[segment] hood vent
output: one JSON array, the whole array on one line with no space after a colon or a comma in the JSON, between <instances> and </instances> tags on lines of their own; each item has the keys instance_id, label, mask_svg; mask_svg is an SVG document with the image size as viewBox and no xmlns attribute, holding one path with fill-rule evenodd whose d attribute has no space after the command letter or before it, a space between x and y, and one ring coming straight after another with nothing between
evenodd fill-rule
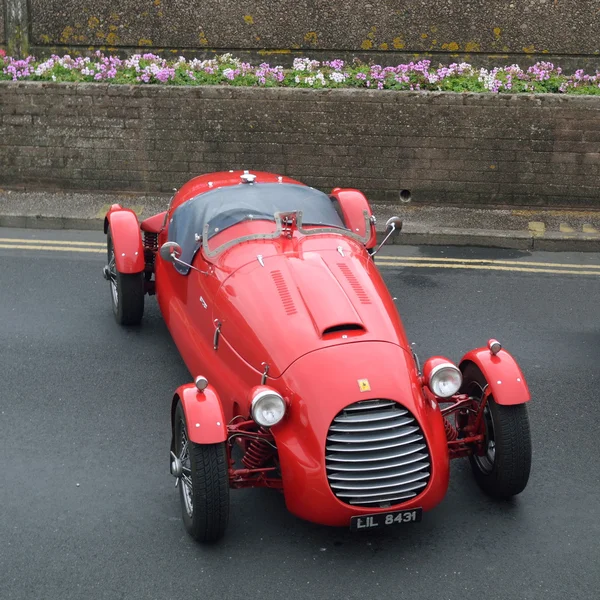
<instances>
[{"instance_id":1,"label":"hood vent","mask_svg":"<svg viewBox=\"0 0 600 600\"><path fill-rule=\"evenodd\" d=\"M322 333L323 337L327 334L342 332L349 331L365 331L365 327L360 324L354 323L345 323L326 328Z\"/></svg>"},{"instance_id":2,"label":"hood vent","mask_svg":"<svg viewBox=\"0 0 600 600\"><path fill-rule=\"evenodd\" d=\"M346 263L339 262L338 265L342 273L346 278L350 284L353 290L356 294L361 304L371 304L371 300L358 280L352 271Z\"/></svg>"},{"instance_id":3,"label":"hood vent","mask_svg":"<svg viewBox=\"0 0 600 600\"><path fill-rule=\"evenodd\" d=\"M287 315L293 315L297 313L297 310L285 280L280 270L275 270L271 272L271 276L275 284Z\"/></svg>"}]
</instances>

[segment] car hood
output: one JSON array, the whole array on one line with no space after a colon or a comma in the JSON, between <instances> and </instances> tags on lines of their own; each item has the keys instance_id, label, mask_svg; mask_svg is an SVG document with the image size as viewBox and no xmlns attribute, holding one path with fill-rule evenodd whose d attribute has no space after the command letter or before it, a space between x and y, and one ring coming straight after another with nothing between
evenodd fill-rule
<instances>
[{"instance_id":1,"label":"car hood","mask_svg":"<svg viewBox=\"0 0 600 600\"><path fill-rule=\"evenodd\" d=\"M278 377L296 360L308 352L335 345L367 341L386 341L407 348L406 337L394 303L377 268L365 253L339 252L336 248L292 254L268 256L251 262L237 269L225 279L218 292L213 317L221 323L221 335L246 362L261 372L268 364L270 377Z\"/></svg>"}]
</instances>

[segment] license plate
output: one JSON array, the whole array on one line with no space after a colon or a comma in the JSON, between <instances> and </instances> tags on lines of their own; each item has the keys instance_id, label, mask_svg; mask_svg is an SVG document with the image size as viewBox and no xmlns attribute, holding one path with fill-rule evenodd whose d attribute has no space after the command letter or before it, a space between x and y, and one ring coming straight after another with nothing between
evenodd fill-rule
<instances>
[{"instance_id":1,"label":"license plate","mask_svg":"<svg viewBox=\"0 0 600 600\"><path fill-rule=\"evenodd\" d=\"M356 531L366 529L371 529L414 522L421 522L422 518L422 508L414 508L414 509L402 511L397 511L367 515L356 516L351 518L350 527L351 531Z\"/></svg>"}]
</instances>

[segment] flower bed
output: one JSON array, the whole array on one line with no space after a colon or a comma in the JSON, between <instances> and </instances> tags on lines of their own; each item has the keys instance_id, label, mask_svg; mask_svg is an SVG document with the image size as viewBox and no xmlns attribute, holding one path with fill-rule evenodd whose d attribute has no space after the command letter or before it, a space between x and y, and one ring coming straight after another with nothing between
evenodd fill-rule
<instances>
[{"instance_id":1,"label":"flower bed","mask_svg":"<svg viewBox=\"0 0 600 600\"><path fill-rule=\"evenodd\" d=\"M4 51L0 50L0 80L14 80L77 82L106 81L121 84L213 85L314 88L357 88L464 92L600 94L600 71L588 75L581 69L570 75L563 72L561 68L549 62L539 62L525 70L516 65L486 69L478 69L466 63L433 66L429 59L391 67L355 62L351 64L338 60L320 62L306 58L296 58L291 69L263 63L257 66L238 60L228 53L209 60L186 60L183 56L171 61L153 54L137 54L125 59L106 55L98 51L90 57L53 56L46 61L37 61L32 55L22 60L6 57Z\"/></svg>"}]
</instances>

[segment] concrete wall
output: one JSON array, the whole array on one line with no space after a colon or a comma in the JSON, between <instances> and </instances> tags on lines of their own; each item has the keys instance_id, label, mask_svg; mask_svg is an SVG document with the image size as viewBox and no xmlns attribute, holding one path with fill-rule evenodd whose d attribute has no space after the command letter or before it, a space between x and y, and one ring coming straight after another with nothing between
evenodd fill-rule
<instances>
[{"instance_id":1,"label":"concrete wall","mask_svg":"<svg viewBox=\"0 0 600 600\"><path fill-rule=\"evenodd\" d=\"M241 168L271 170L298 178L327 192L334 186L359 187L374 201L398 201L401 190L410 190L415 203L530 206L534 205L596 207L600 199L600 97L425 93L358 90L309 90L214 87L120 86L104 84L53 84L0 82L0 187L10 188L168 192L198 174L215 170Z\"/></svg>"},{"instance_id":2,"label":"concrete wall","mask_svg":"<svg viewBox=\"0 0 600 600\"><path fill-rule=\"evenodd\" d=\"M232 49L240 53L283 51L287 53L341 55L356 53L387 63L410 57L413 53L432 54L436 59L451 60L458 55L478 63L489 62L489 54L502 55L491 62L520 60L523 64L547 55L568 62L575 56L583 66L600 65L600 16L598 0L427 0L336 0L205 0L193 2L188 0L47 0L10 0L28 4L32 47L38 54L53 49L86 50L89 46L122 49L138 47L195 51ZM279 53L277 60L284 63L289 56Z\"/></svg>"}]
</instances>

